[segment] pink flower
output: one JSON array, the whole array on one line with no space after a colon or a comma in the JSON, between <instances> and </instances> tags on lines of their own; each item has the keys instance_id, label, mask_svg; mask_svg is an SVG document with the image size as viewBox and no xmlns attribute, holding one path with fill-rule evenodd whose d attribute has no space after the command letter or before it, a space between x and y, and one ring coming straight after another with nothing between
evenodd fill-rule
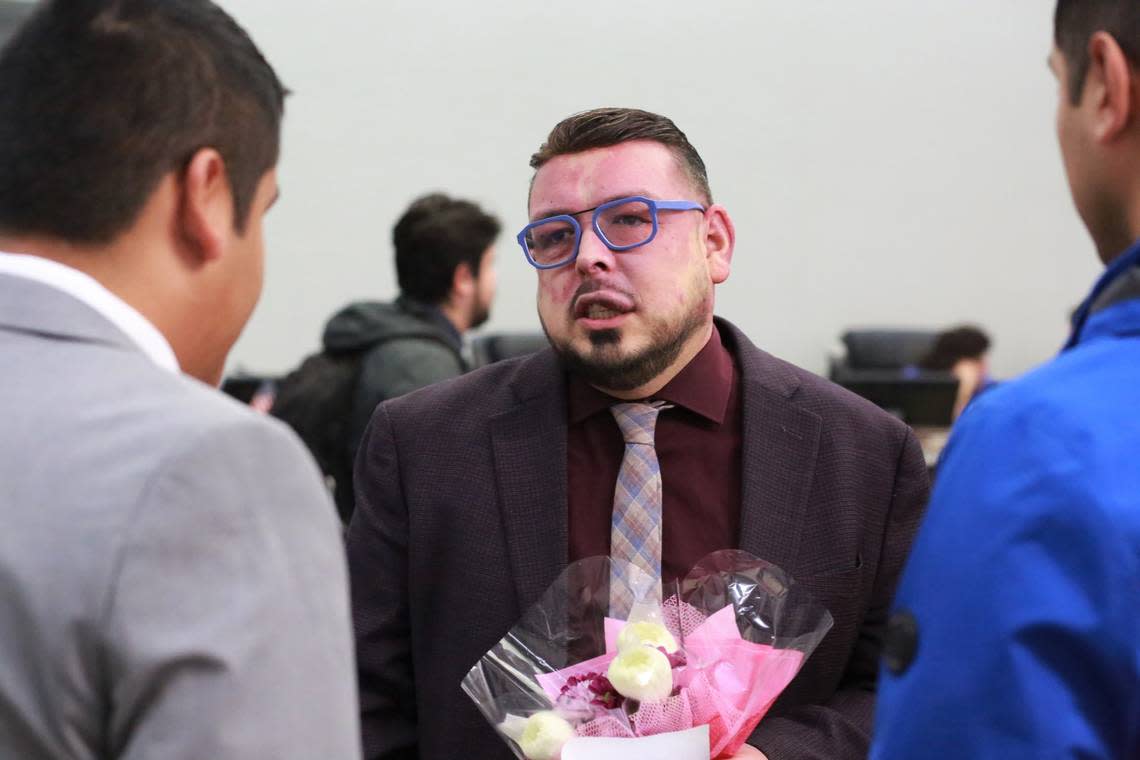
<instances>
[{"instance_id":1,"label":"pink flower","mask_svg":"<svg viewBox=\"0 0 1140 760\"><path fill-rule=\"evenodd\" d=\"M671 668L676 669L687 665L687 659L685 654L681 649L671 653L662 647L657 648L665 654L666 654Z\"/></svg>"},{"instance_id":2,"label":"pink flower","mask_svg":"<svg viewBox=\"0 0 1140 760\"><path fill-rule=\"evenodd\" d=\"M584 722L597 719L611 710L622 708L625 701L603 674L591 672L581 676L572 676L568 678L555 703L555 707L558 713L568 720Z\"/></svg>"}]
</instances>

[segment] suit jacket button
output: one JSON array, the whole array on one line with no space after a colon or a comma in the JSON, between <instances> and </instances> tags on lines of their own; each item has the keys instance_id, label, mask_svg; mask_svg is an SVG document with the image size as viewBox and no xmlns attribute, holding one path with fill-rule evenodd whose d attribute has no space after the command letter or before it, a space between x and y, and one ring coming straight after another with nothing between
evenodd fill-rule
<instances>
[{"instance_id":1,"label":"suit jacket button","mask_svg":"<svg viewBox=\"0 0 1140 760\"><path fill-rule=\"evenodd\" d=\"M882 657L888 671L897 676L905 672L914 660L918 646L918 629L917 622L914 617L909 611L901 610L891 615L887 627Z\"/></svg>"}]
</instances>

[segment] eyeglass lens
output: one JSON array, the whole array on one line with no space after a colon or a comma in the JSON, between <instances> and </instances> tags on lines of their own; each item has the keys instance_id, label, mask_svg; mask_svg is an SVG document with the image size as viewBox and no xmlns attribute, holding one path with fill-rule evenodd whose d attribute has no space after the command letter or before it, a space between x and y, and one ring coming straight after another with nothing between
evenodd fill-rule
<instances>
[{"instance_id":1,"label":"eyeglass lens","mask_svg":"<svg viewBox=\"0 0 1140 760\"><path fill-rule=\"evenodd\" d=\"M597 224L606 241L612 247L624 248L637 245L649 239L653 232L653 215L651 207L645 201L629 201L600 210L597 215ZM568 260L574 256L577 239L575 227L565 219L557 219L530 227L524 238L531 257L538 265L548 266Z\"/></svg>"}]
</instances>

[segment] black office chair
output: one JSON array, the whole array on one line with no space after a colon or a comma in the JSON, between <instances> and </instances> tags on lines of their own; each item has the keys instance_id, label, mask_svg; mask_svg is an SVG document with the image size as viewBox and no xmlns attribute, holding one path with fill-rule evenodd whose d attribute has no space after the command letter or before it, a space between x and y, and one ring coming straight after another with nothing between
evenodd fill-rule
<instances>
[{"instance_id":1,"label":"black office chair","mask_svg":"<svg viewBox=\"0 0 1140 760\"><path fill-rule=\"evenodd\" d=\"M855 329L846 331L841 338L845 350L843 355L832 357L829 363L829 379L876 404L912 426L947 427L951 424L959 380L952 373L918 369L917 363L929 352L938 334L935 330L889 329Z\"/></svg>"},{"instance_id":2,"label":"black office chair","mask_svg":"<svg viewBox=\"0 0 1140 760\"><path fill-rule=\"evenodd\" d=\"M536 352L548 347L549 343L543 333L501 333L480 335L471 340L472 366L476 368L495 362Z\"/></svg>"},{"instance_id":3,"label":"black office chair","mask_svg":"<svg viewBox=\"0 0 1140 760\"><path fill-rule=\"evenodd\" d=\"M843 355L830 358L829 378L837 382L856 373L870 371L898 371L915 366L932 347L939 332L930 330L870 328L848 330L842 334L841 339L844 349Z\"/></svg>"}]
</instances>

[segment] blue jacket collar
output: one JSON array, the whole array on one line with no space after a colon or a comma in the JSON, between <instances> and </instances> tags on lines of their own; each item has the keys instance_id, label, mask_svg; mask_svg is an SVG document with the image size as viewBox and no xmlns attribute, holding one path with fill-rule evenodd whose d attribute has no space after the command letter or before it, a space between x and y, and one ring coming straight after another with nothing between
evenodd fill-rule
<instances>
[{"instance_id":1,"label":"blue jacket collar","mask_svg":"<svg viewBox=\"0 0 1140 760\"><path fill-rule=\"evenodd\" d=\"M1062 350L1068 350L1085 341L1107 333L1140 332L1140 293L1137 289L1136 275L1140 267L1140 240L1111 262L1073 316L1071 335Z\"/></svg>"}]
</instances>

